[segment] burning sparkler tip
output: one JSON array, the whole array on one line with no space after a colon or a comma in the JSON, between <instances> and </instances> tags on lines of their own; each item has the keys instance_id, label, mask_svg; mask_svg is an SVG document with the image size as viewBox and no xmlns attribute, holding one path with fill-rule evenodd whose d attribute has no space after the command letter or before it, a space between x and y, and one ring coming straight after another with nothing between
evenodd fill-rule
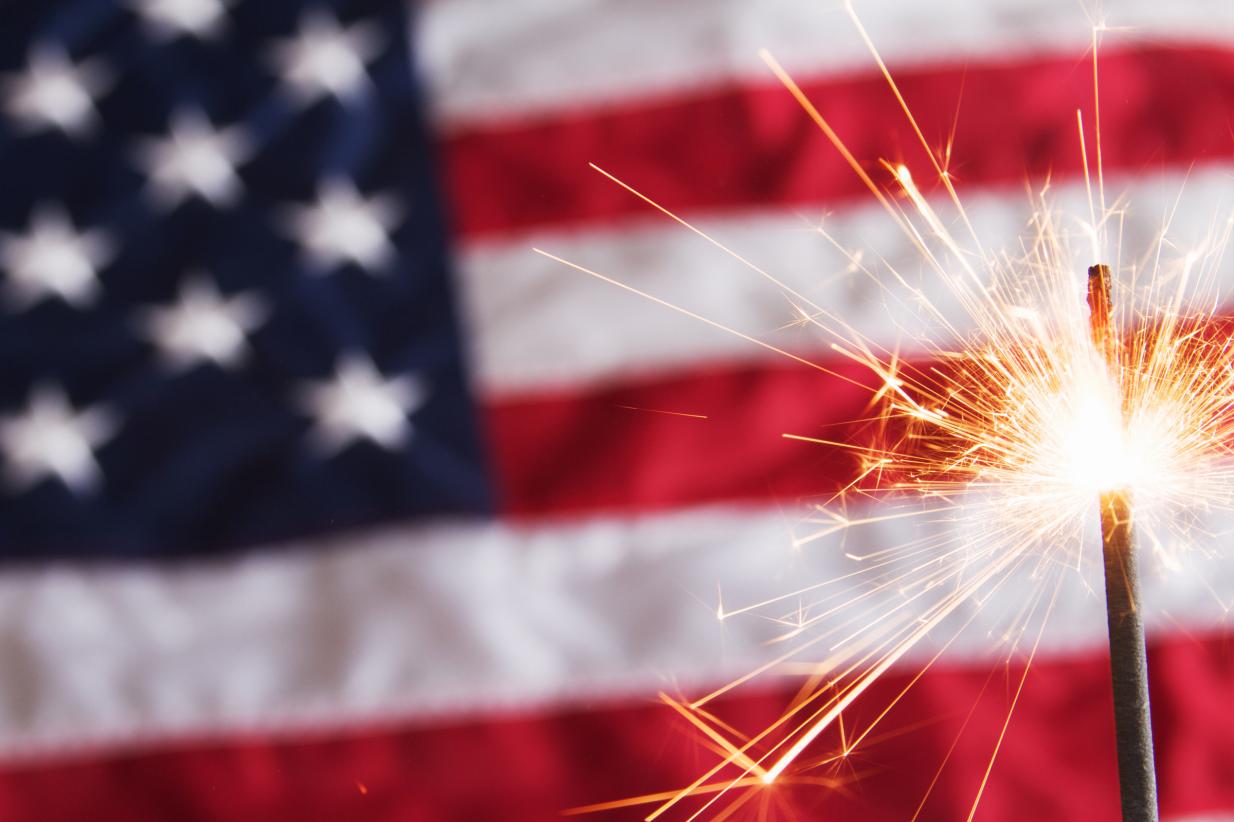
<instances>
[{"instance_id":1,"label":"burning sparkler tip","mask_svg":"<svg viewBox=\"0 0 1234 822\"><path fill-rule=\"evenodd\" d=\"M1110 270L1108 266L1103 264L1097 264L1088 268L1089 303L1092 308L1094 299L1103 298L1108 303L1111 291Z\"/></svg>"},{"instance_id":2,"label":"burning sparkler tip","mask_svg":"<svg viewBox=\"0 0 1234 822\"><path fill-rule=\"evenodd\" d=\"M1090 325L1094 344L1106 357L1107 361L1113 361L1113 355L1110 346L1110 321L1112 296L1110 270L1107 265L1097 264L1088 268L1088 279L1087 300L1090 311Z\"/></svg>"}]
</instances>

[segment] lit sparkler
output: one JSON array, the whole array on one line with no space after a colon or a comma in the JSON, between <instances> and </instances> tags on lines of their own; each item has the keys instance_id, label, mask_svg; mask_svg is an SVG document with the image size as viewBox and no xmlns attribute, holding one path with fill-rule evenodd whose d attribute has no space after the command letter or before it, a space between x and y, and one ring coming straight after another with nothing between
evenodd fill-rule
<instances>
[{"instance_id":1,"label":"lit sparkler","mask_svg":"<svg viewBox=\"0 0 1234 822\"><path fill-rule=\"evenodd\" d=\"M1234 508L1234 378L1230 340L1214 318L1220 301L1215 275L1232 226L1228 221L1175 263L1167 261L1165 231L1156 249L1142 261L1122 263L1117 253L1124 203L1107 204L1101 164L1099 114L1095 118L1095 180L1089 178L1083 117L1076 113L1088 187L1089 214L1065 216L1052 209L1047 190L1030 194L1036 206L1031 231L1017 255L986 251L946 169L950 150L933 151L851 6L850 14L928 156L931 176L946 193L947 219L922 192L906 164L883 161L886 183L876 180L849 150L819 110L769 54L767 64L918 250L928 275L945 288L939 300L896 270L880 272L820 231L849 257L853 270L877 283L891 299L909 301L924 315L930 334L914 333L912 358L863 334L836 315L615 176L596 170L785 291L805 321L826 333L833 351L869 369L872 411L867 441L836 441L786 431L784 437L850 452L860 465L856 480L807 518L812 530L795 540L803 548L832 534L899 519L939 526L906 543L851 556L857 570L765 601L717 612L722 620L750 613L771 614L784 625L787 650L755 672L693 701L664 700L699 730L720 761L679 791L594 806L590 810L654 802L648 820L661 818L692 796L700 803L687 817L737 808L759 789L777 782L808 779L858 748L984 606L1006 608L1005 647L1028 658L972 805L974 814L1064 577L1086 562L1094 501L1101 499L1116 694L1120 751L1138 744L1139 765L1120 763L1126 819L1155 819L1143 638L1131 546L1130 500L1134 498L1136 536L1164 561L1197 545L1190 532L1200 512ZM739 737L708 710L713 699L773 669L807 674L799 696L776 722L751 738ZM860 729L842 730L848 708L928 636L941 634L937 648L903 690ZM826 367L542 250L546 256L824 372ZM1093 262L1111 250L1115 269L1095 268L1091 315L1071 249L1079 236ZM850 517L847 500L876 496L885 512L875 517ZM839 754L817 757L821 737L836 730L842 738ZM1118 307L1107 301L1110 275L1121 280ZM835 594L837 584L862 582L856 595ZM1039 583L1021 591L1012 581L1026 575ZM1096 27L1093 56L1094 112L1097 86ZM812 601L785 618L786 603Z\"/></svg>"},{"instance_id":2,"label":"lit sparkler","mask_svg":"<svg viewBox=\"0 0 1234 822\"><path fill-rule=\"evenodd\" d=\"M1121 799L1124 822L1157 822L1155 767L1151 729L1146 652L1130 489L1115 486L1106 488L1100 496L1100 511L1107 613ZM1098 264L1088 270L1088 300L1093 341L1116 381L1118 361L1117 340L1110 325L1111 295L1110 273L1107 266Z\"/></svg>"}]
</instances>

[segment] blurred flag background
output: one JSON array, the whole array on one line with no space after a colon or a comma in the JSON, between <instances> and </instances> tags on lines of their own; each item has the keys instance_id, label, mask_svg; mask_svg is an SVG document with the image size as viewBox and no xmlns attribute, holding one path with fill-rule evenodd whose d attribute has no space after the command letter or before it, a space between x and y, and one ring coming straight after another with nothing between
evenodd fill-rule
<instances>
[{"instance_id":1,"label":"blurred flag background","mask_svg":"<svg viewBox=\"0 0 1234 822\"><path fill-rule=\"evenodd\" d=\"M882 298L814 228L820 220L845 249L912 268L915 252L756 57L765 46L795 75L862 161L921 158L912 134L839 4L816 0L142 0L6 3L0 25L0 819L13 820L543 820L573 806L684 786L717 758L655 694L700 692L765 660L768 625L715 619L719 596L739 604L842 574L847 543L790 548L803 506L853 479L852 459L780 438L781 432L840 432L867 404L866 393L532 254L535 244L796 352L827 359L827 341L797 326L786 298L737 263L587 168L594 161L657 198L876 338L893 333ZM955 179L990 247L1014 246L1031 213L1022 184L1049 178L1062 203L1084 202L1075 108L1091 105L1090 10L1070 0L972 0L903 4L871 1L857 5L932 142L952 142ZM1101 68L1106 189L1128 198L1125 246L1144 251L1168 217L1179 247L1226 221L1234 194L1234 6L1128 0L1107 6ZM945 758L949 762L920 818L962 819L978 788L1023 663L977 629L948 649L838 778L842 788L796 787L748 808L783 817L908 820ZM993 770L978 819L1116 820L1117 800L1101 602L1077 587L1051 623ZM1162 811L1168 819L1234 819L1234 657L1229 646L1234 567L1228 559L1191 576L1147 582ZM723 716L749 734L775 718L798 683L769 678L725 700ZM868 720L920 670L919 658L890 675L863 709ZM862 535L870 547L905 539L890 523Z\"/></svg>"}]
</instances>

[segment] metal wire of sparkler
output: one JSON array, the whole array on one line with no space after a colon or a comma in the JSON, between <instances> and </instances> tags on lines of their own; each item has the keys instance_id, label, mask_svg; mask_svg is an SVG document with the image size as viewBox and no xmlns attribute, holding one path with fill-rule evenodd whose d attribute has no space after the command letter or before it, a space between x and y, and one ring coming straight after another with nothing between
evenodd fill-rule
<instances>
[{"instance_id":1,"label":"metal wire of sparkler","mask_svg":"<svg viewBox=\"0 0 1234 822\"><path fill-rule=\"evenodd\" d=\"M1070 247L1074 237L1043 193L1035 193L1032 232L1019 256L988 253L964 208L945 161L931 147L855 12L846 6L928 157L969 240L959 241L903 164L884 161L885 185L870 175L788 73L767 53L762 58L916 248L965 323L896 270L878 273L820 229L822 236L848 256L854 271L921 309L943 341L916 336L921 357L904 358L627 183L595 166L595 170L763 277L790 297L802 320L830 338L830 349L869 370L873 435L868 442L835 441L787 431L790 439L846 451L859 463L858 479L807 518L812 529L795 540L803 548L834 533L899 518L943 526L907 542L855 555L856 572L717 614L722 620L771 610L812 595L812 606L785 623L797 644L750 674L693 701L663 700L697 729L719 760L685 788L576 810L656 804L645 819L656 820L692 796L702 804L686 817L735 812L763 787L782 781L834 783L818 774L860 746L972 620L978 609L1007 598L1006 648L1027 658L968 815L975 814L1057 596L1061 579L1083 564L1094 500L1117 489L1135 495L1138 537L1158 556L1200 549L1191 531L1198 511L1234 508L1234 371L1230 338L1216 324L1218 269L1234 223L1228 220L1173 267L1164 262L1165 231L1153 256L1115 272L1126 276L1126 298L1109 321L1120 343L1102 352L1089 343L1090 325ZM716 698L764 673L788 669L807 674L799 696L774 723L751 737L739 736L708 709ZM822 735L841 726L850 707L927 636L946 632L914 677L862 729L846 732L840 755L808 758ZM1107 204L1102 166L1095 25L1093 57L1096 193L1094 197L1082 114L1076 111L1090 212L1080 231L1100 256L1108 235L1120 236L1123 203ZM542 255L843 380L854 378L539 248ZM843 503L852 497L878 497L887 514L851 519ZM1017 597L1011 582L1025 574L1039 583ZM856 579L866 584L846 598L832 586ZM895 591L899 602L889 609L878 593Z\"/></svg>"}]
</instances>

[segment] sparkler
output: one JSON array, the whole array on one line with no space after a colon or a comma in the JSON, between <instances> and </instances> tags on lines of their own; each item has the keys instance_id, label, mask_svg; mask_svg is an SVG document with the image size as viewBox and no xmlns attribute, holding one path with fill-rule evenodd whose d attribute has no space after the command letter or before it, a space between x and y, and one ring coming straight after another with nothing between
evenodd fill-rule
<instances>
[{"instance_id":1,"label":"sparkler","mask_svg":"<svg viewBox=\"0 0 1234 822\"><path fill-rule=\"evenodd\" d=\"M1109 301L1110 268L1095 266L1088 281L1090 312L1081 306L1076 257L1100 258L1107 236L1119 237L1127 203L1107 205L1097 117L1096 186L1090 178L1083 117L1076 111L1088 201L1088 215L1061 215L1043 192L1029 193L1036 210L1019 254L987 251L946 167L951 150L933 151L852 8L846 7L927 155L951 218L923 194L906 164L883 161L886 183L872 177L791 77L766 53L766 63L919 252L927 279L923 284L891 266L876 270L819 226L820 237L845 255L855 276L869 277L891 303L910 304L929 329L903 329L917 354L903 357L898 345L868 335L642 192L596 166L596 170L786 293L803 323L824 333L831 351L868 369L871 411L864 440L828 439L787 431L785 438L850 453L859 466L855 480L812 511L794 545L805 550L837 534L907 522L918 530L908 541L853 554L854 571L764 601L717 611L721 620L759 613L781 625L787 650L756 671L693 701L664 700L697 728L720 761L677 792L596 805L583 811L655 802L646 820L661 818L692 796L702 803L688 818L715 811L734 812L760 791L785 782L815 780L870 740L877 726L983 609L1002 608L1002 646L1026 662L968 814L976 811L1064 579L1085 566L1092 504L1099 499L1124 819L1155 820L1156 808L1143 633L1130 503L1136 499L1136 534L1166 569L1198 545L1191 532L1204 511L1233 512L1234 372L1229 335L1220 333L1214 315L1220 299L1215 275L1232 228L1229 219L1197 247L1170 261L1168 226L1146 256L1113 268L1129 282L1118 313ZM741 736L712 712L716 698L762 674L787 671L807 676L798 697L774 723L751 736ZM860 728L842 725L851 706L912 651L923 664L905 688ZM581 265L537 249L548 257L839 379L852 377ZM853 517L847 502L875 498L884 514ZM927 635L940 639L933 654L920 651ZM919 814L947 763L945 759L917 810ZM1097 82L1094 29L1094 103Z\"/></svg>"},{"instance_id":2,"label":"sparkler","mask_svg":"<svg viewBox=\"0 0 1234 822\"><path fill-rule=\"evenodd\" d=\"M1100 497L1100 506L1108 628L1122 813L1124 822L1155 822L1158 818L1145 641L1130 492L1125 488L1106 490ZM1111 326L1111 287L1109 267L1097 264L1088 271L1088 300L1093 341L1112 373L1118 368L1117 342Z\"/></svg>"}]
</instances>

